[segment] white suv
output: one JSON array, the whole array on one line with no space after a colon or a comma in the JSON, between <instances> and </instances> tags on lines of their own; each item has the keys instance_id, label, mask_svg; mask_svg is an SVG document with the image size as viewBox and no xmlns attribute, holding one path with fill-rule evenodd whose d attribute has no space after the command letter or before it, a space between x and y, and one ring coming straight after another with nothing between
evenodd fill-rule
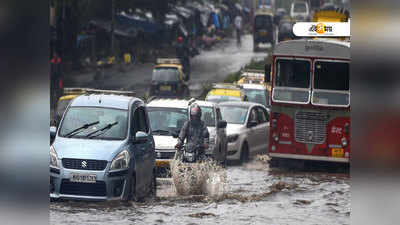
<instances>
[{"instance_id":1,"label":"white suv","mask_svg":"<svg viewBox=\"0 0 400 225\"><path fill-rule=\"evenodd\" d=\"M156 99L147 104L148 113L149 115L150 125L153 135L155 143L156 161L157 167L165 167L169 168L169 163L174 157L176 151L175 146L178 140L172 136L173 134L179 132L188 118L188 107L189 101L185 100L171 99Z\"/></svg>"}]
</instances>

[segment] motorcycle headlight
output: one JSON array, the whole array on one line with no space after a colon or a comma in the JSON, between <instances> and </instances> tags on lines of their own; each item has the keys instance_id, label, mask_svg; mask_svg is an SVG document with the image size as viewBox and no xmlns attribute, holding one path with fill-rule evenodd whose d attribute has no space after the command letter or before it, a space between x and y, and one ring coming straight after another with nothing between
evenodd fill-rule
<instances>
[{"instance_id":1,"label":"motorcycle headlight","mask_svg":"<svg viewBox=\"0 0 400 225\"><path fill-rule=\"evenodd\" d=\"M229 135L228 138L228 142L232 143L233 142L234 142L238 139L239 135L237 134L232 134L234 135Z\"/></svg>"},{"instance_id":2,"label":"motorcycle headlight","mask_svg":"<svg viewBox=\"0 0 400 225\"><path fill-rule=\"evenodd\" d=\"M213 136L209 138L209 141L210 145L215 145L216 144L216 140L215 136Z\"/></svg>"},{"instance_id":3,"label":"motorcycle headlight","mask_svg":"<svg viewBox=\"0 0 400 225\"><path fill-rule=\"evenodd\" d=\"M130 155L128 151L126 150L125 150L121 152L112 160L110 168L110 171L115 170L127 169L129 166L130 159Z\"/></svg>"},{"instance_id":4,"label":"motorcycle headlight","mask_svg":"<svg viewBox=\"0 0 400 225\"><path fill-rule=\"evenodd\" d=\"M49 164L50 166L55 168L59 168L58 163L58 156L53 146L50 146L50 154L49 152L50 158L50 164Z\"/></svg>"}]
</instances>

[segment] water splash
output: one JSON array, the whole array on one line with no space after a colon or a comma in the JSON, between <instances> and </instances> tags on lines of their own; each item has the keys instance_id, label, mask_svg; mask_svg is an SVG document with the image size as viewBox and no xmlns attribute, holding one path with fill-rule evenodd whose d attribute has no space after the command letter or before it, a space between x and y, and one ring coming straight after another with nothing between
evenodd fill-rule
<instances>
[{"instance_id":1,"label":"water splash","mask_svg":"<svg viewBox=\"0 0 400 225\"><path fill-rule=\"evenodd\" d=\"M171 174L176 191L177 194L182 195L206 195L217 198L224 195L226 191L227 187L227 179L226 170L219 165L213 160L207 160L202 162L194 163L183 163L178 160L174 160L170 163L171 167Z\"/></svg>"}]
</instances>

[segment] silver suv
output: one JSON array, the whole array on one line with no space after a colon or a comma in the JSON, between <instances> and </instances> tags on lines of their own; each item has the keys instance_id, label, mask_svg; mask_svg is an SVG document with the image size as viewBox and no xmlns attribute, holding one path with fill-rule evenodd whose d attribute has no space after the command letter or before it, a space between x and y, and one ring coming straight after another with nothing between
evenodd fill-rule
<instances>
[{"instance_id":1,"label":"silver suv","mask_svg":"<svg viewBox=\"0 0 400 225\"><path fill-rule=\"evenodd\" d=\"M227 156L228 160L240 160L242 163L248 161L250 155L253 155L259 153L267 152L269 137L269 114L265 106L257 103L245 102L224 102L219 104L219 105L223 119L227 121L228 149Z\"/></svg>"},{"instance_id":2,"label":"silver suv","mask_svg":"<svg viewBox=\"0 0 400 225\"><path fill-rule=\"evenodd\" d=\"M225 166L226 165L227 149L227 140L226 129L227 123L222 118L221 112L219 107L217 103L210 102L206 101L193 101L189 102L192 104L196 103L200 107L202 111L202 115L201 119L205 122L208 129L210 135L209 142L209 147L206 151L206 155L210 156Z\"/></svg>"}]
</instances>

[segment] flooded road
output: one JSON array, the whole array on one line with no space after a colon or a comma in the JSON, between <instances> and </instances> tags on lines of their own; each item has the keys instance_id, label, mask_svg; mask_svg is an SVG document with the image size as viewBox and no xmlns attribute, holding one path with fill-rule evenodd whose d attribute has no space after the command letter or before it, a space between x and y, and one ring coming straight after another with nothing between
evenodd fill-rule
<instances>
[{"instance_id":1,"label":"flooded road","mask_svg":"<svg viewBox=\"0 0 400 225\"><path fill-rule=\"evenodd\" d=\"M51 202L50 207L50 224L183 224L189 225L200 224L293 224L300 225L325 224L350 224L350 179L348 174L340 174L316 172L290 172L277 168L270 169L266 161L254 160L243 166L233 166L227 167L227 184L226 192L218 198L208 197L204 195L190 196L177 196L173 184L167 179L159 180L157 198L139 203L104 202L100 203L80 202Z\"/></svg>"}]
</instances>

